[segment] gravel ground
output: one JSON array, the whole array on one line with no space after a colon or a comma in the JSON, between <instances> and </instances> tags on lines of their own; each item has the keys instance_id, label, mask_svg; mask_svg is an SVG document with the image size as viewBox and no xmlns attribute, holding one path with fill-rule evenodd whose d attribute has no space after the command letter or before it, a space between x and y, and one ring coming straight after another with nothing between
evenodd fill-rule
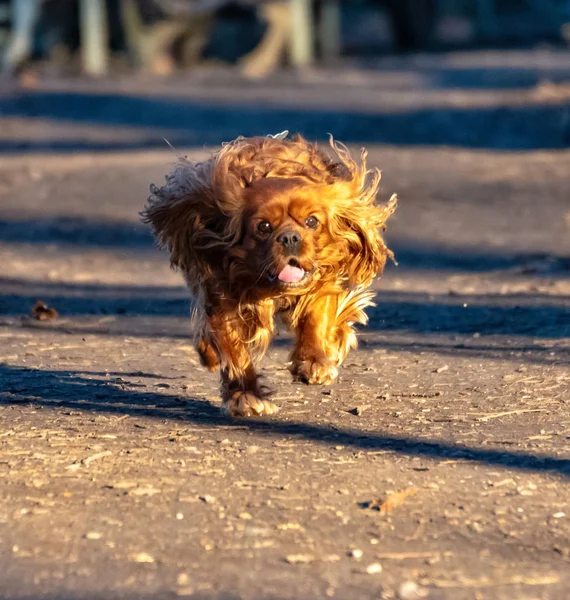
<instances>
[{"instance_id":1,"label":"gravel ground","mask_svg":"<svg viewBox=\"0 0 570 600\"><path fill-rule=\"evenodd\" d=\"M173 159L172 151L149 151L136 114L107 123L45 114L13 114L31 96L80 85L60 82L49 89L7 92L2 102L0 180L0 598L18 599L175 598L274 599L564 599L570 597L570 415L570 206L568 202L570 151L543 143L540 150L512 151L506 143L447 148L425 142L411 145L368 143L371 163L384 169L383 197L397 191L402 200L387 234L400 265L387 268L369 326L360 333L360 349L349 356L337 385L311 388L291 382L285 366L289 337L282 333L263 362L263 371L282 410L273 418L230 421L220 414L216 377L201 368L188 340L188 298L179 275L171 271L138 218L150 181L159 182ZM37 299L58 310L58 318L39 322L31 313ZM317 84L297 84L300 97L313 98ZM139 136L137 151L127 149L129 131ZM188 155L201 157L208 151L191 146ZM171 88L171 96L182 95L180 84ZM14 156L14 139L25 152ZM270 95L270 84L254 84ZM161 128L158 117L149 136ZM226 125L225 140L235 129Z\"/></svg>"}]
</instances>

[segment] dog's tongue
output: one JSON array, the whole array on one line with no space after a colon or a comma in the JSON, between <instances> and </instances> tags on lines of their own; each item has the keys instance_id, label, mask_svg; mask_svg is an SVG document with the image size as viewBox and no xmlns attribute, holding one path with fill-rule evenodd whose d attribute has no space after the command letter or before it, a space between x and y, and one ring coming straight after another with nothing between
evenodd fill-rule
<instances>
[{"instance_id":1,"label":"dog's tongue","mask_svg":"<svg viewBox=\"0 0 570 600\"><path fill-rule=\"evenodd\" d=\"M291 265L286 265L283 269L278 275L278 279L285 283L296 283L302 280L306 272L301 268L296 267Z\"/></svg>"}]
</instances>

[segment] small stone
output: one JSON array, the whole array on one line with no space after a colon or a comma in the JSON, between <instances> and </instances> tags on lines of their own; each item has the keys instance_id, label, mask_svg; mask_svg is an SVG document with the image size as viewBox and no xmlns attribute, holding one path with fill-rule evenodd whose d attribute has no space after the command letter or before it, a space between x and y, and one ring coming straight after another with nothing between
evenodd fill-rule
<instances>
[{"instance_id":1,"label":"small stone","mask_svg":"<svg viewBox=\"0 0 570 600\"><path fill-rule=\"evenodd\" d=\"M209 504L215 503L216 501L215 497L205 494L207 495L199 496L199 500Z\"/></svg>"},{"instance_id":2,"label":"small stone","mask_svg":"<svg viewBox=\"0 0 570 600\"><path fill-rule=\"evenodd\" d=\"M184 518L184 517L183 513L179 512L176 515L176 519L179 520L183 520Z\"/></svg>"},{"instance_id":3,"label":"small stone","mask_svg":"<svg viewBox=\"0 0 570 600\"><path fill-rule=\"evenodd\" d=\"M552 515L553 518L558 519L563 518L567 515L563 512L557 512Z\"/></svg>"},{"instance_id":4,"label":"small stone","mask_svg":"<svg viewBox=\"0 0 570 600\"><path fill-rule=\"evenodd\" d=\"M428 593L428 590L420 586L413 581L404 581L398 588L397 592L397 596L399 600L419 600L427 597Z\"/></svg>"},{"instance_id":5,"label":"small stone","mask_svg":"<svg viewBox=\"0 0 570 600\"><path fill-rule=\"evenodd\" d=\"M361 416L366 410L370 408L370 405L361 405L349 410L348 412L356 416Z\"/></svg>"},{"instance_id":6,"label":"small stone","mask_svg":"<svg viewBox=\"0 0 570 600\"><path fill-rule=\"evenodd\" d=\"M441 373L448 370L449 368L449 366L448 365L444 365L434 370L434 373Z\"/></svg>"},{"instance_id":7,"label":"small stone","mask_svg":"<svg viewBox=\"0 0 570 600\"><path fill-rule=\"evenodd\" d=\"M243 520L250 520L252 519L252 515L250 513L246 512L242 512L239 514L239 518Z\"/></svg>"},{"instance_id":8,"label":"small stone","mask_svg":"<svg viewBox=\"0 0 570 600\"><path fill-rule=\"evenodd\" d=\"M85 538L91 540L98 540L102 538L102 533L98 532L89 532L85 534Z\"/></svg>"},{"instance_id":9,"label":"small stone","mask_svg":"<svg viewBox=\"0 0 570 600\"><path fill-rule=\"evenodd\" d=\"M155 561L154 557L153 557L147 553L143 552L139 552L141 553L133 553L129 555L130 560L131 560L138 563L154 563Z\"/></svg>"},{"instance_id":10,"label":"small stone","mask_svg":"<svg viewBox=\"0 0 570 600\"><path fill-rule=\"evenodd\" d=\"M379 563L370 563L366 568L366 573L370 575L381 573L383 569L381 564Z\"/></svg>"},{"instance_id":11,"label":"small stone","mask_svg":"<svg viewBox=\"0 0 570 600\"><path fill-rule=\"evenodd\" d=\"M353 549L349 552L349 556L357 560L361 559L363 555L363 551L360 549Z\"/></svg>"},{"instance_id":12,"label":"small stone","mask_svg":"<svg viewBox=\"0 0 570 600\"><path fill-rule=\"evenodd\" d=\"M482 525L478 522L472 522L470 526L471 530L475 532L476 533L483 533L484 529Z\"/></svg>"}]
</instances>

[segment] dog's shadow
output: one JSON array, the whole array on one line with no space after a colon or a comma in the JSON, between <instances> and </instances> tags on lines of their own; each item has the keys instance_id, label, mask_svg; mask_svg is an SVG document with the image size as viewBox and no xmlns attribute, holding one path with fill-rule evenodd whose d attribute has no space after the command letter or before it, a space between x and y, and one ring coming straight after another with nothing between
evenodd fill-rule
<instances>
[{"instance_id":1,"label":"dog's shadow","mask_svg":"<svg viewBox=\"0 0 570 600\"><path fill-rule=\"evenodd\" d=\"M394 435L381 431L342 428L336 423L299 422L282 413L276 417L266 418L231 419L220 412L220 406L198 396L188 397L184 392L176 393L176 388L161 376L157 387L165 392L151 392L137 388L125 378L131 375L150 379L158 376L148 373L116 374L79 371L49 371L0 365L0 378L6 382L0 394L4 404L31 404L41 407L60 408L152 418L200 426L233 426L272 437L309 440L320 444L341 445L361 450L383 450L409 456L418 456L434 460L458 460L505 467L530 472L547 472L570 477L570 459L519 452L469 447L462 445Z\"/></svg>"}]
</instances>

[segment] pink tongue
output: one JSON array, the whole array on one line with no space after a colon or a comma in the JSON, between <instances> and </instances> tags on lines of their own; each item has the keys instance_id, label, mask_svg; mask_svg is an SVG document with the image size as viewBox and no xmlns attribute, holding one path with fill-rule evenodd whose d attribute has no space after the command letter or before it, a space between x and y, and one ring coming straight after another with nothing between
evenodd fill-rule
<instances>
[{"instance_id":1,"label":"pink tongue","mask_svg":"<svg viewBox=\"0 0 570 600\"><path fill-rule=\"evenodd\" d=\"M291 265L287 265L278 275L278 279L286 283L294 283L298 282L304 278L305 272L303 269Z\"/></svg>"}]
</instances>

